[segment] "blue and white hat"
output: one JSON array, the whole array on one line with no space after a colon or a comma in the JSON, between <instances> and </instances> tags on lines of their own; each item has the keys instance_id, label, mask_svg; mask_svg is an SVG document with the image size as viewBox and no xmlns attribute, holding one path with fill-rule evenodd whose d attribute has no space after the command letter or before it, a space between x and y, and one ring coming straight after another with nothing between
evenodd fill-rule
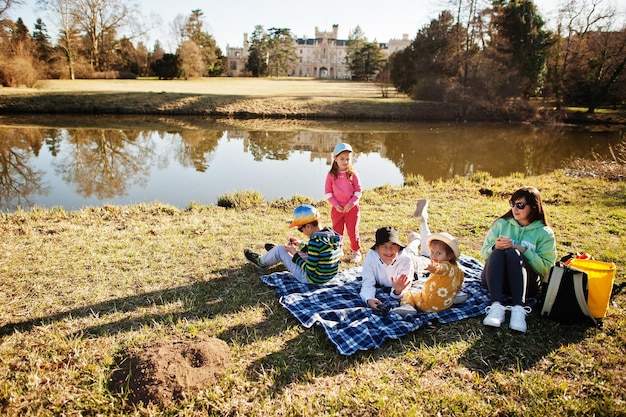
<instances>
[{"instance_id":1,"label":"blue and white hat","mask_svg":"<svg viewBox=\"0 0 626 417\"><path fill-rule=\"evenodd\" d=\"M351 152L353 152L352 146L346 143L339 143L334 148L332 156L335 157L342 152L346 151Z\"/></svg>"},{"instance_id":2,"label":"blue and white hat","mask_svg":"<svg viewBox=\"0 0 626 417\"><path fill-rule=\"evenodd\" d=\"M319 220L320 216L318 210L313 206L308 204L304 204L297 207L294 211L294 220L290 223L289 228L300 226Z\"/></svg>"}]
</instances>

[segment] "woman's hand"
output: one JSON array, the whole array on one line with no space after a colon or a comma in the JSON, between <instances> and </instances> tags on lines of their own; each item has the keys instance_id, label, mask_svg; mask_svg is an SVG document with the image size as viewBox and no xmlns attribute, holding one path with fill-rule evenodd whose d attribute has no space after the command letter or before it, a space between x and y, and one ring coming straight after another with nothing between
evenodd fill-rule
<instances>
[{"instance_id":1,"label":"woman's hand","mask_svg":"<svg viewBox=\"0 0 626 417\"><path fill-rule=\"evenodd\" d=\"M509 237L505 236L499 236L496 240L494 245L495 249L502 250L504 250L512 248L513 246L512 240Z\"/></svg>"},{"instance_id":2,"label":"woman's hand","mask_svg":"<svg viewBox=\"0 0 626 417\"><path fill-rule=\"evenodd\" d=\"M408 278L406 274L402 274L397 278L391 277L393 292L396 295L400 295L405 289L411 285L411 279Z\"/></svg>"},{"instance_id":3,"label":"woman's hand","mask_svg":"<svg viewBox=\"0 0 626 417\"><path fill-rule=\"evenodd\" d=\"M369 307L375 310L378 310L377 306L382 303L379 299L375 298L371 298L373 299L368 299L367 302L368 307Z\"/></svg>"}]
</instances>

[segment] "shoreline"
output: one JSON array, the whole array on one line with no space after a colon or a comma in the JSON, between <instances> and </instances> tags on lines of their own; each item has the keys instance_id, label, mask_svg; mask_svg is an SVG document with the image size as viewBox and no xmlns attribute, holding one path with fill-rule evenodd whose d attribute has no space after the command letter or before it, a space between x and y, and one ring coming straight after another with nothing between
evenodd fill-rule
<instances>
[{"instance_id":1,"label":"shoreline","mask_svg":"<svg viewBox=\"0 0 626 417\"><path fill-rule=\"evenodd\" d=\"M626 109L604 110L591 114L577 110L554 110L539 106L498 107L486 109L478 107L462 112L459 104L418 101L402 96L382 98L381 87L373 83L300 79L248 79L220 78L182 81L144 80L50 80L43 82L36 88L0 88L0 115L126 115L193 116L244 119L309 120L355 120L372 121L513 122L543 124L626 125Z\"/></svg>"}]
</instances>

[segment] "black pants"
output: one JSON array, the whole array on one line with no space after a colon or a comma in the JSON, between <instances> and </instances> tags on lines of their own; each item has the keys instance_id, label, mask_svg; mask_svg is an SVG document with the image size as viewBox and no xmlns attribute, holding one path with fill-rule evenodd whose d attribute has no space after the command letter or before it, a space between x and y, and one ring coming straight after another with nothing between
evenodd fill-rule
<instances>
[{"instance_id":1,"label":"black pants","mask_svg":"<svg viewBox=\"0 0 626 417\"><path fill-rule=\"evenodd\" d=\"M527 296L534 296L539 292L540 284L540 280L538 274L530 267L521 253L516 249L512 249L502 250L494 249L486 262L481 275L483 285L488 288L492 302L498 302L502 303L505 295L509 295L512 297L513 305L523 305Z\"/></svg>"}]
</instances>

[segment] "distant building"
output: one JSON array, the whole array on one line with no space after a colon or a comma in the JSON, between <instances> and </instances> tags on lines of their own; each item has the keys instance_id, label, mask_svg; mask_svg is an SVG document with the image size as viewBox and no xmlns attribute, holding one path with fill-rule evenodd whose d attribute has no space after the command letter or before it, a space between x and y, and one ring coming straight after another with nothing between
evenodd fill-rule
<instances>
[{"instance_id":1,"label":"distant building","mask_svg":"<svg viewBox=\"0 0 626 417\"><path fill-rule=\"evenodd\" d=\"M338 39L338 25L334 24L331 32L321 31L315 26L315 38L306 37L294 39L294 47L298 60L293 69L289 72L289 76L322 78L327 79L350 79L351 75L345 62L348 39ZM227 62L227 76L248 76L246 70L246 65L249 53L248 49L250 45L248 34L244 32L244 40L243 47L233 47L227 46L226 50ZM386 43L379 43L381 50L386 57L409 46L410 42L407 33L400 39L393 39Z\"/></svg>"}]
</instances>

